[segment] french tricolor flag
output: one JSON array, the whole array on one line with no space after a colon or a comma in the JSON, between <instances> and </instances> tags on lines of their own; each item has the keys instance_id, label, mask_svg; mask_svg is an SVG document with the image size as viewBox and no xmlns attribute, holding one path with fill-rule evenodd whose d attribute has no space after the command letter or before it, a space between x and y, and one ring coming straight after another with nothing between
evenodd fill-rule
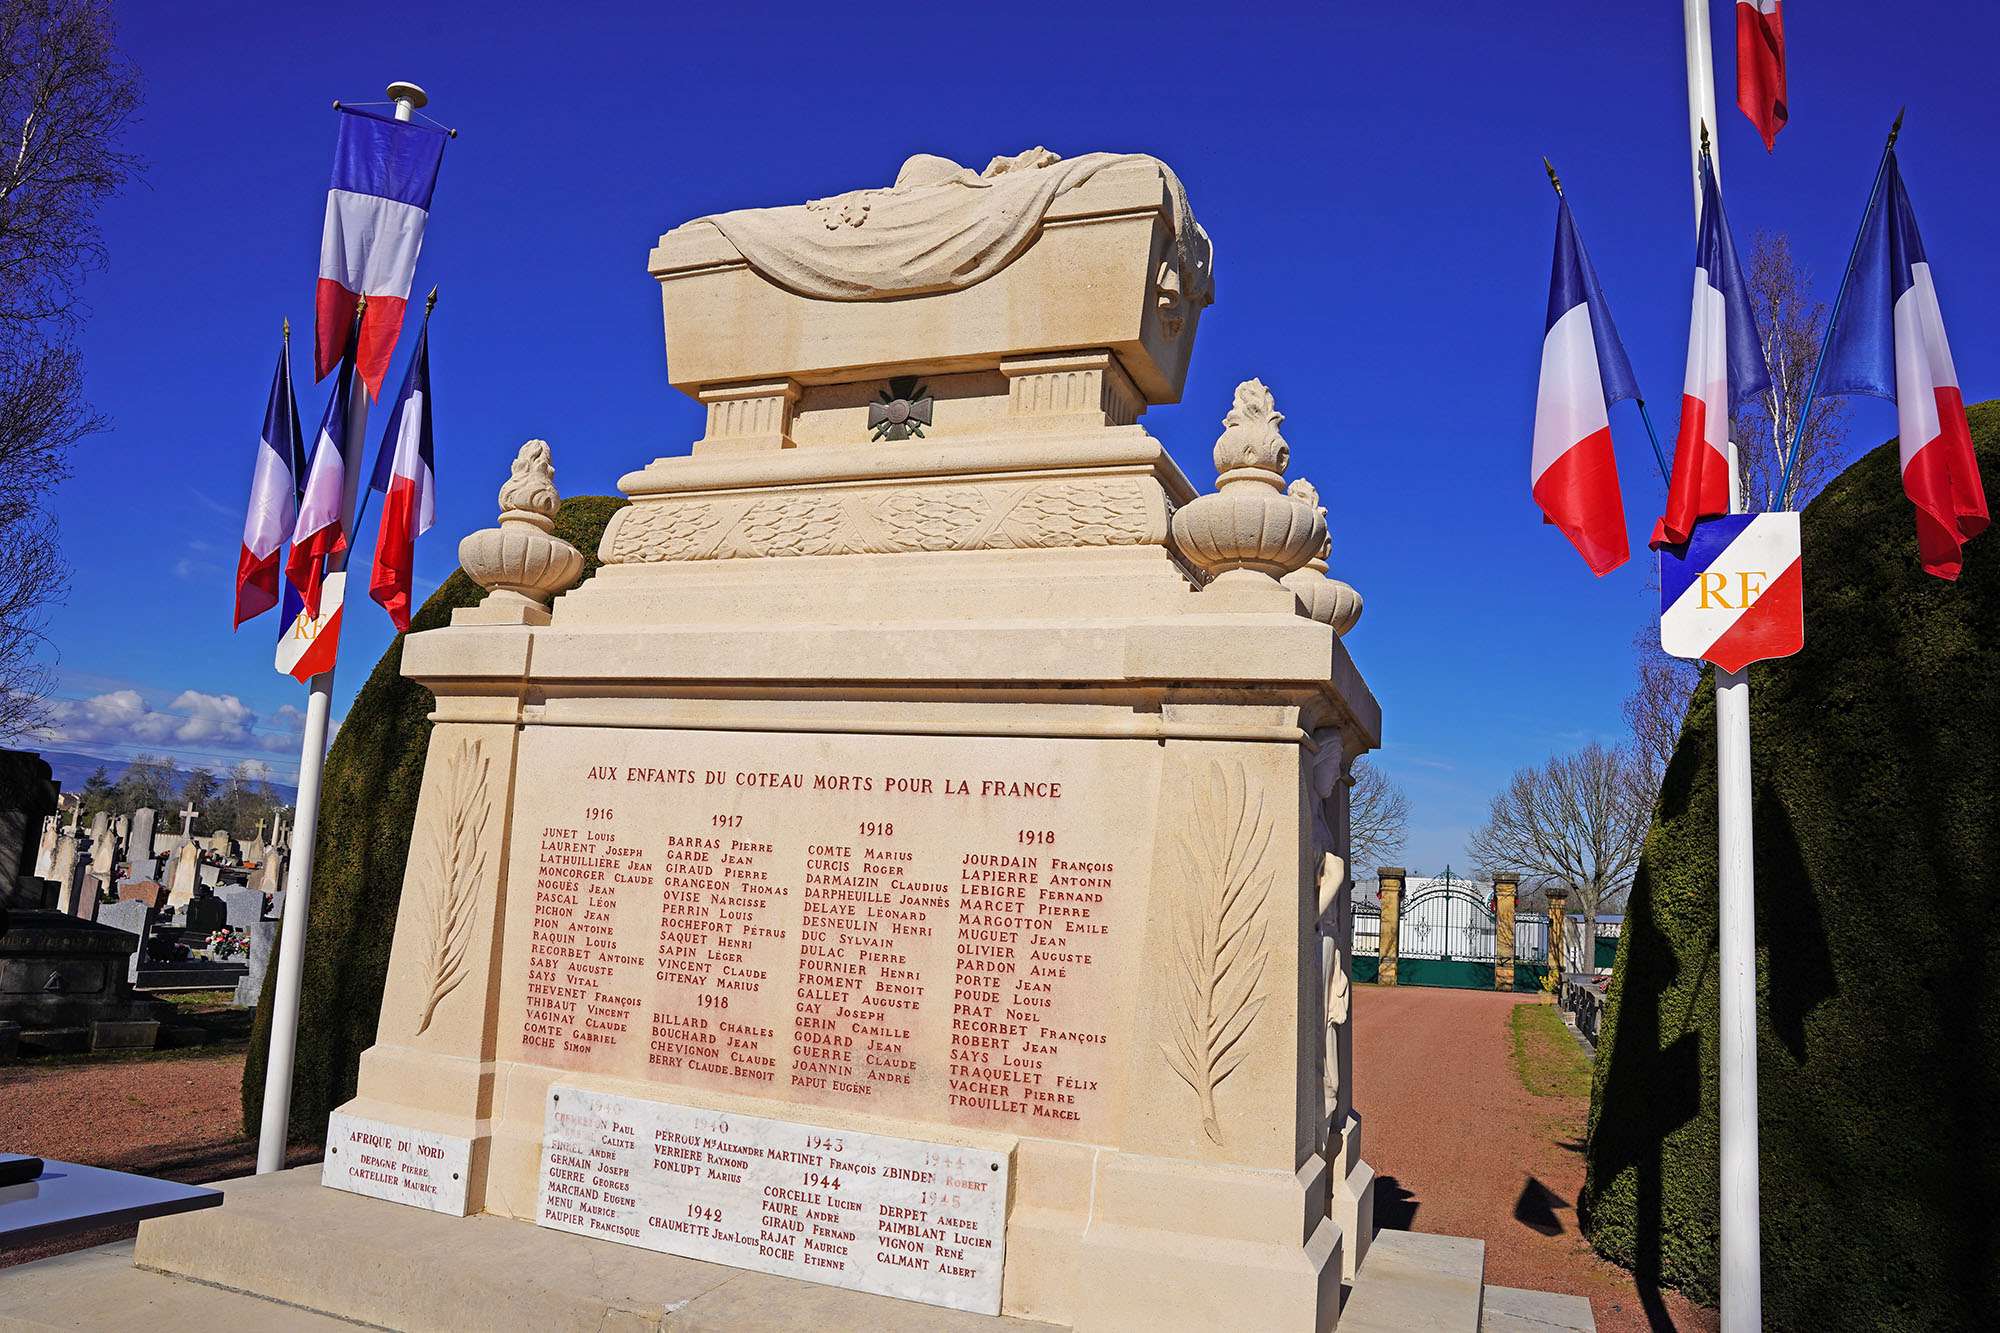
<instances>
[{"instance_id":1,"label":"french tricolor flag","mask_svg":"<svg viewBox=\"0 0 2000 1333\"><path fill-rule=\"evenodd\" d=\"M256 454L237 573L234 621L235 628L277 605L279 598L279 552L292 533L307 463L289 368L288 339L275 372Z\"/></svg>"},{"instance_id":2,"label":"french tricolor flag","mask_svg":"<svg viewBox=\"0 0 2000 1333\"><path fill-rule=\"evenodd\" d=\"M341 107L335 162L327 200L316 299L316 381L330 373L341 358L356 312L357 298L368 297L358 341L357 365L371 397L379 397L404 317L446 138L445 131L349 107Z\"/></svg>"},{"instance_id":3,"label":"french tricolor flag","mask_svg":"<svg viewBox=\"0 0 2000 1333\"><path fill-rule=\"evenodd\" d=\"M1732 474L1729 441L1732 408L1743 398L1768 389L1769 381L1758 332L1709 156L1701 156L1702 201L1683 401L1665 511L1657 522L1650 543L1654 549L1685 544L1699 519L1731 512Z\"/></svg>"},{"instance_id":4,"label":"french tricolor flag","mask_svg":"<svg viewBox=\"0 0 2000 1333\"><path fill-rule=\"evenodd\" d=\"M380 446L370 488L384 496L370 581L370 596L389 612L399 632L409 629L416 539L433 526L436 489L426 320L392 416Z\"/></svg>"},{"instance_id":5,"label":"french tricolor flag","mask_svg":"<svg viewBox=\"0 0 2000 1333\"><path fill-rule=\"evenodd\" d=\"M321 614L321 590L330 562L339 556L338 568L343 568L350 538L344 523L350 489L358 480L358 459L349 458L349 403L354 375L352 356L343 358L335 392L330 396L309 461L286 565L287 580L298 590L306 615L316 618Z\"/></svg>"},{"instance_id":6,"label":"french tricolor flag","mask_svg":"<svg viewBox=\"0 0 2000 1333\"><path fill-rule=\"evenodd\" d=\"M1963 544L1989 525L1988 508L1931 271L1893 149L1886 155L1884 185L1870 211L1849 277L1849 294L1830 341L1822 376L1828 394L1868 394L1897 403L1901 467L1905 493L1915 506L1919 558L1926 572L1953 581L1961 574Z\"/></svg>"},{"instance_id":7,"label":"french tricolor flag","mask_svg":"<svg viewBox=\"0 0 2000 1333\"><path fill-rule=\"evenodd\" d=\"M1610 404L1639 396L1636 380L1592 266L1580 240L1566 198L1559 201L1555 250L1534 430L1531 475L1532 494L1546 521L1563 532L1599 577L1625 562L1629 554L1625 516L1608 418Z\"/></svg>"}]
</instances>

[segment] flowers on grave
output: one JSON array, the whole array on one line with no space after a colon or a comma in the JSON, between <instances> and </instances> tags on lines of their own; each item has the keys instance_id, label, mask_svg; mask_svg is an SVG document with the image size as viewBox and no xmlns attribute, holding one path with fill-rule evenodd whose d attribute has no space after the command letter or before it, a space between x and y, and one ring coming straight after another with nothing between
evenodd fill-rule
<instances>
[{"instance_id":1,"label":"flowers on grave","mask_svg":"<svg viewBox=\"0 0 2000 1333\"><path fill-rule=\"evenodd\" d=\"M205 946L210 957L218 961L225 961L234 956L247 954L249 949L249 934L247 930L224 927L212 932L207 938Z\"/></svg>"}]
</instances>

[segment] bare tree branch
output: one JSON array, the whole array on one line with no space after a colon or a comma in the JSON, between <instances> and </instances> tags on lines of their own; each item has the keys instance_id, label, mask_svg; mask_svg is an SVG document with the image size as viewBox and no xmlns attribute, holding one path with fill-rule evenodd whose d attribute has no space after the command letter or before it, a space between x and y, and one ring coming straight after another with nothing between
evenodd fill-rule
<instances>
[{"instance_id":1,"label":"bare tree branch","mask_svg":"<svg viewBox=\"0 0 2000 1333\"><path fill-rule=\"evenodd\" d=\"M1651 790L1656 793L1678 740L1695 689L1700 679L1700 663L1670 656L1661 647L1657 623L1649 622L1635 635L1633 643L1637 666L1635 686L1623 703L1623 713L1633 733L1635 751Z\"/></svg>"},{"instance_id":2,"label":"bare tree branch","mask_svg":"<svg viewBox=\"0 0 2000 1333\"><path fill-rule=\"evenodd\" d=\"M1353 765L1354 784L1350 790L1349 807L1350 865L1369 869L1392 862L1402 851L1407 835L1408 803L1401 789L1380 768L1365 759Z\"/></svg>"},{"instance_id":3,"label":"bare tree branch","mask_svg":"<svg viewBox=\"0 0 2000 1333\"><path fill-rule=\"evenodd\" d=\"M1642 763L1630 750L1591 743L1575 753L1550 758L1542 767L1519 769L1491 802L1487 822L1473 834L1468 848L1483 877L1509 871L1519 874L1527 885L1566 888L1586 924L1586 938L1593 938L1597 915L1621 901L1634 875L1652 806L1653 790Z\"/></svg>"},{"instance_id":4,"label":"bare tree branch","mask_svg":"<svg viewBox=\"0 0 2000 1333\"><path fill-rule=\"evenodd\" d=\"M1815 399L1790 483L1780 492L1784 453L1790 449L1826 329L1829 309L1811 295L1811 275L1795 263L1788 234L1759 231L1754 237L1745 276L1771 382L1768 392L1739 406L1730 427L1739 448L1739 469L1747 507L1757 512L1795 509L1813 496L1844 467L1847 436L1846 403L1842 398L1822 397Z\"/></svg>"},{"instance_id":5,"label":"bare tree branch","mask_svg":"<svg viewBox=\"0 0 2000 1333\"><path fill-rule=\"evenodd\" d=\"M0 739L31 733L40 722L53 671L43 656L46 610L64 595L67 579L47 498L67 474L77 442L103 427L84 402L80 359L70 341L84 313L79 296L86 275L105 261L95 209L138 170L138 161L114 147L141 101L138 74L115 50L109 5L102 0L0 0Z\"/></svg>"}]
</instances>

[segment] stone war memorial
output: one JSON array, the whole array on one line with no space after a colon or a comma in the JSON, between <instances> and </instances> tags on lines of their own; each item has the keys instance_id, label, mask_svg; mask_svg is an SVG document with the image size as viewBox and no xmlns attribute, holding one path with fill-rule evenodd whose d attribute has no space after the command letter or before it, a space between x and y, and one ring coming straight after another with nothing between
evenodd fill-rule
<instances>
[{"instance_id":1,"label":"stone war memorial","mask_svg":"<svg viewBox=\"0 0 2000 1333\"><path fill-rule=\"evenodd\" d=\"M684 456L634 460L594 578L549 528L557 497L549 445L523 446L501 491L499 526L465 537L460 560L490 595L403 646L402 671L435 692L436 709L377 1039L329 1129L324 1165L232 1185L230 1206L144 1225L139 1264L394 1327L449 1322L454 1247L502 1246L538 1271L534 1242L698 1260L964 1311L1078 1328L1330 1329L1374 1230L1347 1044L1347 784L1352 761L1379 742L1380 712L1342 642L1361 600L1325 574L1325 514L1290 462L1272 389L1252 379L1218 404L1213 476L1190 480L1141 422L1149 406L1178 402L1213 278L1211 245L1173 171L1152 156L1033 151L975 170L919 155L887 187L699 219L667 231L649 257L663 294L669 379L707 407L707 431ZM281 1190L286 1224L314 1247L223 1243L255 1218L253 1189ZM367 1250L373 1233L420 1223L424 1257Z\"/></svg>"}]
</instances>

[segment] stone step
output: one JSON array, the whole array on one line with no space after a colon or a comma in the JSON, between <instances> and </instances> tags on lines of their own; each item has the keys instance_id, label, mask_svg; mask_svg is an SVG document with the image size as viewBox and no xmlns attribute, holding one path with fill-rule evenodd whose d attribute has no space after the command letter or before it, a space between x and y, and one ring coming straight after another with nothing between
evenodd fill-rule
<instances>
[{"instance_id":1,"label":"stone step","mask_svg":"<svg viewBox=\"0 0 2000 1333\"><path fill-rule=\"evenodd\" d=\"M1338 1333L1480 1333L1483 1289L1484 1242L1480 1240L1384 1229L1375 1236L1338 1321Z\"/></svg>"},{"instance_id":2,"label":"stone step","mask_svg":"<svg viewBox=\"0 0 2000 1333\"><path fill-rule=\"evenodd\" d=\"M1588 1300L1583 1297L1487 1285L1484 1291L1481 1333L1595 1333L1594 1317Z\"/></svg>"},{"instance_id":3,"label":"stone step","mask_svg":"<svg viewBox=\"0 0 2000 1333\"><path fill-rule=\"evenodd\" d=\"M216 1183L226 1196L222 1206L144 1222L136 1245L122 1252L151 1282L130 1276L119 1279L136 1297L151 1289L181 1291L192 1271L230 1298L228 1309L218 1302L208 1329L262 1329L271 1325L234 1315L236 1297L253 1292L275 1310L308 1311L375 1328L442 1333L468 1329L532 1329L539 1333L602 1333L606 1330L685 1330L689 1333L764 1333L768 1330L871 1333L1065 1333L1062 1327L1018 1318L985 1316L664 1254L491 1215L458 1218L324 1188L319 1164ZM51 1279L41 1309L50 1328L105 1328L104 1307L82 1283ZM0 1292L0 1329L10 1328L9 1292ZM0 1288L37 1269L33 1265L7 1272Z\"/></svg>"}]
</instances>

